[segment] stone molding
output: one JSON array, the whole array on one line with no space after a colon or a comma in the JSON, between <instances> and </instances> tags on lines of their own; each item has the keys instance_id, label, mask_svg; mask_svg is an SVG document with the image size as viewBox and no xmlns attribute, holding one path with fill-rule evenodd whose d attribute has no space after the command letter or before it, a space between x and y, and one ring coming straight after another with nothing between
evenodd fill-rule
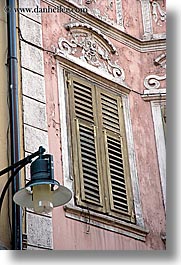
<instances>
[{"instance_id":1,"label":"stone molding","mask_svg":"<svg viewBox=\"0 0 181 265\"><path fill-rule=\"evenodd\" d=\"M146 229L134 224L130 224L120 220L113 218L109 216L102 215L89 210L88 213L85 208L85 210L78 207L67 204L65 207L64 205L65 215L68 219L69 218L82 222L87 224L87 228L91 225L110 231L116 233L123 235L127 237L133 238L133 239L145 242L146 240L146 236L147 236L149 232L150 231ZM86 232L89 233L88 229Z\"/></svg>"},{"instance_id":2,"label":"stone molding","mask_svg":"<svg viewBox=\"0 0 181 265\"><path fill-rule=\"evenodd\" d=\"M76 12L72 12L71 14L70 12L70 20L73 21L78 22L76 21L81 21L81 23L85 23L89 24L93 27L99 29L105 36L117 41L122 44L135 50L139 52L145 52L158 51L165 50L166 48L166 35L164 34L153 34L153 38L151 40L150 38L140 39L134 37L122 31L117 27L113 26L111 26L104 21L98 19L92 15L88 13L80 13L76 14ZM74 1L67 1L59 0L58 4L61 4L61 6L67 8L65 7L71 8L78 7L78 3L77 5ZM57 2L54 2L47 0L47 3L51 6L57 6Z\"/></svg>"},{"instance_id":3,"label":"stone molding","mask_svg":"<svg viewBox=\"0 0 181 265\"><path fill-rule=\"evenodd\" d=\"M156 146L157 150L158 162L160 175L160 179L162 191L163 205L166 212L166 144L164 130L163 122L162 120L161 105L164 104L166 105L166 88L160 88L161 84L161 80L162 81L166 79L166 72L163 76L151 74L153 75L148 75L144 80L144 85L146 89L144 90L144 94L142 97L144 101L146 101L150 102L151 106L153 121L155 137ZM160 54L153 60L154 65L161 68L166 70L166 54L165 52Z\"/></svg>"},{"instance_id":4,"label":"stone molding","mask_svg":"<svg viewBox=\"0 0 181 265\"><path fill-rule=\"evenodd\" d=\"M163 203L166 212L166 144L164 132L163 124L162 120L161 107L162 104L166 104L165 100L153 100L151 101L151 105L153 120L154 128L156 145L157 151L158 160L160 175L160 179L162 191Z\"/></svg>"}]
</instances>

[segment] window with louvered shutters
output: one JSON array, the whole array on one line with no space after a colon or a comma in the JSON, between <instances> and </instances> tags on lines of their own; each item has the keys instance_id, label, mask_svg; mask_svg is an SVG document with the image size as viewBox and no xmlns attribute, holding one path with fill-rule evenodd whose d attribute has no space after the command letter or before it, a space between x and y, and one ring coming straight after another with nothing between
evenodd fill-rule
<instances>
[{"instance_id":1,"label":"window with louvered shutters","mask_svg":"<svg viewBox=\"0 0 181 265\"><path fill-rule=\"evenodd\" d=\"M126 141L121 97L113 93L106 91L90 82L74 76L69 76L68 89L71 126L72 148L73 172L75 183L75 192L76 204L102 213L117 217L130 221L134 221L133 206L130 181L129 167L128 163Z\"/></svg>"}]
</instances>

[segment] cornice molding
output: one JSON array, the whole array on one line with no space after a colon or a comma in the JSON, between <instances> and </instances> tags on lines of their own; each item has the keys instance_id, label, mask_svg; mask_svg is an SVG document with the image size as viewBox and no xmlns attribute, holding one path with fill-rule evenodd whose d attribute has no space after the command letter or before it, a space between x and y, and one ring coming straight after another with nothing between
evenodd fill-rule
<instances>
[{"instance_id":1,"label":"cornice molding","mask_svg":"<svg viewBox=\"0 0 181 265\"><path fill-rule=\"evenodd\" d=\"M166 88L161 88L163 89L158 89L144 90L144 94L140 97L142 97L144 101L158 101L158 102L166 100Z\"/></svg>"},{"instance_id":2,"label":"cornice molding","mask_svg":"<svg viewBox=\"0 0 181 265\"><path fill-rule=\"evenodd\" d=\"M83 23L91 25L91 27L95 28L100 31L104 35L121 43L128 47L133 49L139 52L150 52L161 51L166 49L166 36L167 35L163 34L157 36L157 33L155 36L154 34L149 36L149 39L143 40L134 37L122 31L118 25L111 25L95 17L91 14L89 12L85 13L80 13L73 12L69 14L74 21L75 22ZM79 7L80 8L76 3L73 3L68 1L58 0L53 1L46 0L45 2L52 6L56 6L61 4L62 7L67 8L75 8Z\"/></svg>"}]
</instances>

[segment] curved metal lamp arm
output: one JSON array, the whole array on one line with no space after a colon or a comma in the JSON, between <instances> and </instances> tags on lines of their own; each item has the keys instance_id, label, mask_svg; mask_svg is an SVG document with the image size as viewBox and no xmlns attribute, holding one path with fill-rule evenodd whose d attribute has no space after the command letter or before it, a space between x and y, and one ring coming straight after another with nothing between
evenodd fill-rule
<instances>
[{"instance_id":1,"label":"curved metal lamp arm","mask_svg":"<svg viewBox=\"0 0 181 265\"><path fill-rule=\"evenodd\" d=\"M38 151L28 156L14 164L6 168L1 171L0 172L0 176L10 171L11 170L16 168L16 169L13 174L9 177L3 189L0 199L0 212L1 214L1 210L4 198L7 190L10 184L16 176L19 171L29 163L31 163L32 159L33 158L37 156L41 156L46 150L41 146L40 146Z\"/></svg>"},{"instance_id":2,"label":"curved metal lamp arm","mask_svg":"<svg viewBox=\"0 0 181 265\"><path fill-rule=\"evenodd\" d=\"M37 156L39 156L43 154L46 150L41 146L40 146L38 151L28 156L14 164L0 171L0 176L8 172L13 169L18 167L20 165L26 161L26 162L30 163L32 159L33 158Z\"/></svg>"},{"instance_id":3,"label":"curved metal lamp arm","mask_svg":"<svg viewBox=\"0 0 181 265\"><path fill-rule=\"evenodd\" d=\"M29 161L27 162L25 162L17 168L14 172L15 173L11 175L8 179L5 185L1 194L0 201L0 212L1 214L1 210L3 202L6 192L9 187L10 183L12 182L14 178L17 174L25 165L29 163Z\"/></svg>"}]
</instances>

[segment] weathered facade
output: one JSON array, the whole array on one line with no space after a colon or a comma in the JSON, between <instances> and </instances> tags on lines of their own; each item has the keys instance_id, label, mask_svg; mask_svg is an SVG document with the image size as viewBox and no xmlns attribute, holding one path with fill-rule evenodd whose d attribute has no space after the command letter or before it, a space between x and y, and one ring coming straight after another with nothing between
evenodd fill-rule
<instances>
[{"instance_id":1,"label":"weathered facade","mask_svg":"<svg viewBox=\"0 0 181 265\"><path fill-rule=\"evenodd\" d=\"M162 0L153 1L147 0L82 1L18 0L17 5L19 9L17 22L20 60L19 68L22 108L22 133L24 156L33 152L41 145L54 156L55 178L72 191L72 200L65 206L54 209L52 215L39 215L26 208L24 212L24 232L27 236L26 249L84 250L165 250L166 226L166 162L165 136L166 116L166 1ZM29 171L27 167L25 180L29 180ZM5 126L0 125L4 131Z\"/></svg>"}]
</instances>

